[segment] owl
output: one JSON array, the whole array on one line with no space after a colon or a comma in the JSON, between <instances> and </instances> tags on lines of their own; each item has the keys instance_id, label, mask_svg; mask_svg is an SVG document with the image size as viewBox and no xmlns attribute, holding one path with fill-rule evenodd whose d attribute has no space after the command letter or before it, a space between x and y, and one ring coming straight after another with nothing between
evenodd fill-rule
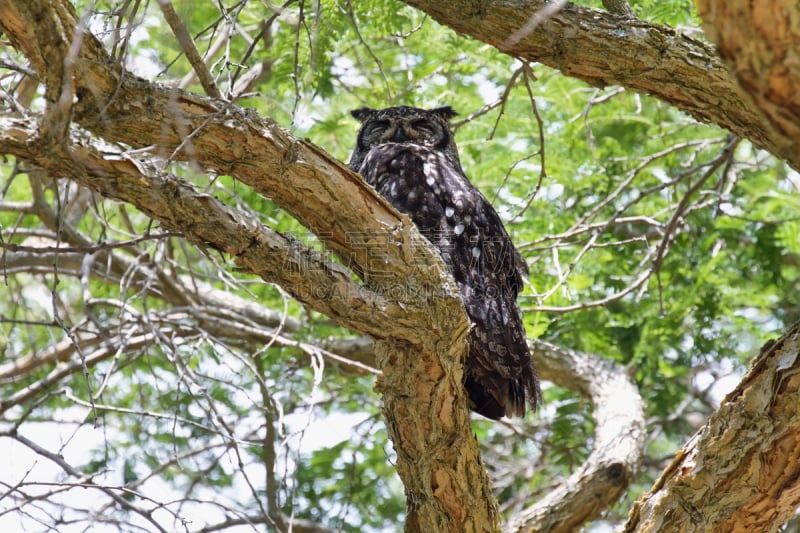
<instances>
[{"instance_id":1,"label":"owl","mask_svg":"<svg viewBox=\"0 0 800 533\"><path fill-rule=\"evenodd\" d=\"M449 122L457 113L449 106L428 110L405 106L380 109L361 108L350 113L362 123L348 167L357 172L399 211L408 215L422 234L436 247L457 283L468 316L473 324L468 337L469 353L465 365L465 384L471 410L491 419L499 419L504 416L524 416L527 404L534 410L540 401L539 383L528 347L520 309L515 301L528 271L527 266L513 245L496 211L483 195L470 182L463 171Z\"/></svg>"}]
</instances>

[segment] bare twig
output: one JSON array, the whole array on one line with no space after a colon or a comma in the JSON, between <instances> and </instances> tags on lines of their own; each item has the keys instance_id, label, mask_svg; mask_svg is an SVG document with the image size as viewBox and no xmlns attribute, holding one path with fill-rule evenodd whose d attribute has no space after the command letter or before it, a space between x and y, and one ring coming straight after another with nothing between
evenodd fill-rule
<instances>
[{"instance_id":1,"label":"bare twig","mask_svg":"<svg viewBox=\"0 0 800 533\"><path fill-rule=\"evenodd\" d=\"M214 98L220 98L222 97L214 79L200 54L197 49L194 42L185 25L178 15L173 6L171 0L158 0L158 3L167 22L172 30L187 58L198 77L207 95Z\"/></svg>"}]
</instances>

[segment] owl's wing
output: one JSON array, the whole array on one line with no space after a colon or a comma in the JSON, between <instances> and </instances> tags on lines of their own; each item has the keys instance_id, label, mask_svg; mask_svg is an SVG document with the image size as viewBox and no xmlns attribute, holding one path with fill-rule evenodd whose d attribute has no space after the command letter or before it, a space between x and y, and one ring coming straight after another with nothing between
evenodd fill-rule
<instances>
[{"instance_id":1,"label":"owl's wing","mask_svg":"<svg viewBox=\"0 0 800 533\"><path fill-rule=\"evenodd\" d=\"M526 403L535 409L540 397L538 381L528 348L522 315L516 301L527 272L527 266L515 248L497 213L485 197L472 185L462 173L443 163L436 167L445 186L441 187L443 202L455 206L452 217L446 217L447 226L442 233L449 234L453 275L460 287L466 311L473 324L470 336L470 357L467 363L467 388L476 411L490 418L496 419L506 415L524 416Z\"/></svg>"},{"instance_id":2,"label":"owl's wing","mask_svg":"<svg viewBox=\"0 0 800 533\"><path fill-rule=\"evenodd\" d=\"M514 247L497 213L488 201L466 178L457 160L447 154L418 145L389 143L372 147L360 169L361 175L400 211L408 214L424 236L430 240L439 251L459 286L467 313L473 324L470 334L470 352L466 367L466 383L473 409L487 417L497 419L506 414L523 416L526 403L535 408L540 396L538 381L527 345L521 313L515 301L527 272L526 264Z\"/></svg>"}]
</instances>

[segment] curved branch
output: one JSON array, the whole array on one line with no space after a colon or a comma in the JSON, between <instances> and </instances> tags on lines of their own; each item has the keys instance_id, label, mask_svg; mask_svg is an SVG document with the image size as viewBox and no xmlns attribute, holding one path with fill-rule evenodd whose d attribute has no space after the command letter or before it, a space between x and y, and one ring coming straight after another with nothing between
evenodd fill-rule
<instances>
[{"instance_id":1,"label":"curved branch","mask_svg":"<svg viewBox=\"0 0 800 533\"><path fill-rule=\"evenodd\" d=\"M130 158L114 159L107 154L103 157L87 148L65 149L38 141L36 124L24 120L0 119L0 152L14 155L34 163L56 175L63 175L106 196L129 202L171 230L182 232L190 241L203 245L210 245L235 257L238 262L266 280L279 283L297 299L334 318L347 327L378 338L387 335L386 322L394 322L398 327L392 332L402 338L415 339L419 337L417 330L398 318L407 316L407 311L397 304L353 281L348 270L295 240L244 217L211 196L199 192L190 184L168 174L148 173L145 165Z\"/></svg>"},{"instance_id":2,"label":"curved branch","mask_svg":"<svg viewBox=\"0 0 800 533\"><path fill-rule=\"evenodd\" d=\"M645 431L644 424L644 403L634 382L621 367L603 358L559 347L543 341L535 340L530 343L541 378L575 391L590 399L594 407L595 432L591 452L584 464L538 502L510 518L502 531L542 531L567 533L578 529L580 525L598 516L621 496L631 482L639 468L644 450Z\"/></svg>"}]
</instances>

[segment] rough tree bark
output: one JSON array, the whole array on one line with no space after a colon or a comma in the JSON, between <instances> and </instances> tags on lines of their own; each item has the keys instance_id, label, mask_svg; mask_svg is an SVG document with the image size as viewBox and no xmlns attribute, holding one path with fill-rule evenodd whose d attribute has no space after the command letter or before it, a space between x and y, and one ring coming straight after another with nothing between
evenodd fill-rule
<instances>
[{"instance_id":1,"label":"rough tree bark","mask_svg":"<svg viewBox=\"0 0 800 533\"><path fill-rule=\"evenodd\" d=\"M424 11L442 24L487 43L522 60L539 62L598 87L614 84L656 97L704 122L713 122L789 163L794 168L800 171L800 136L798 132L797 92L787 83L765 86L787 76L799 79L795 60L800 36L796 4L790 1L734 2L726 12L719 8L712 23L714 27L727 28L727 16L738 17L743 29L756 20L759 24L731 35L729 55L735 56L740 39L753 38L764 45L752 47L771 59L768 63L759 63L756 56L739 56L738 79L731 74L723 61L710 45L689 37L671 27L649 23L638 19L567 3L560 9L552 9L553 3L540 0L498 0L443 2L432 0L403 0L408 4ZM755 101L770 101L766 112L752 105L749 94L766 94ZM772 49L776 60L774 70L746 70L745 65L772 66ZM751 15L732 6L740 3L753 6ZM795 105L787 115L780 106L790 101ZM699 2L701 10L710 2ZM769 39L762 39L771 32Z\"/></svg>"},{"instance_id":2,"label":"rough tree bark","mask_svg":"<svg viewBox=\"0 0 800 533\"><path fill-rule=\"evenodd\" d=\"M635 505L623 529L624 533L641 532L703 531L725 533L774 532L795 514L800 504L800 411L797 406L800 395L800 323L793 326L779 341L767 343L740 384L725 399L718 410L698 433L687 443L650 492Z\"/></svg>"},{"instance_id":3,"label":"rough tree bark","mask_svg":"<svg viewBox=\"0 0 800 533\"><path fill-rule=\"evenodd\" d=\"M794 152L797 157L800 150L800 66L800 3L787 1L725 1L697 0L698 12L704 22L705 35L718 45L719 54L728 66L733 77L749 96L749 101L776 129L783 137L794 140Z\"/></svg>"}]
</instances>

